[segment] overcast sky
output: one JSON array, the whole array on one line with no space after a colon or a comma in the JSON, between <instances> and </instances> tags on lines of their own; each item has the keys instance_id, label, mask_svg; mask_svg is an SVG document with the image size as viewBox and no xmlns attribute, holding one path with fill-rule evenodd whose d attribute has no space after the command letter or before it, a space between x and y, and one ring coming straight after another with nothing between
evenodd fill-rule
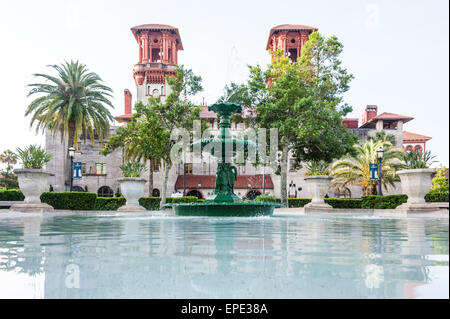
<instances>
[{"instance_id":1,"label":"overcast sky","mask_svg":"<svg viewBox=\"0 0 450 319\"><path fill-rule=\"evenodd\" d=\"M44 144L43 136L29 129L29 118L24 118L24 112L31 99L26 97L28 90L26 85L33 82L33 73L50 72L46 65L62 63L66 60L79 60L101 76L105 83L114 90L114 115L123 114L123 89L129 88L135 101L135 86L131 71L138 58L138 46L129 28L137 25L157 23L173 25L179 29L184 49L179 55L179 62L203 77L204 91L194 99L200 103L204 97L208 104L213 103L222 94L224 85L230 81L243 82L248 76L246 64L268 64L271 60L265 49L270 28L280 24L304 24L314 26L327 36L336 35L344 46L343 63L355 77L345 100L353 106L353 112L349 116L361 119L366 104L377 104L380 112L389 112L412 116L414 120L404 125L405 130L433 137L428 145L439 161L448 166L449 120L449 21L447 0L419 1L378 1L374 0L310 1L296 0L261 1L234 0L208 1L99 1L95 0L83 1L0 1L0 152L36 142Z\"/></svg>"}]
</instances>

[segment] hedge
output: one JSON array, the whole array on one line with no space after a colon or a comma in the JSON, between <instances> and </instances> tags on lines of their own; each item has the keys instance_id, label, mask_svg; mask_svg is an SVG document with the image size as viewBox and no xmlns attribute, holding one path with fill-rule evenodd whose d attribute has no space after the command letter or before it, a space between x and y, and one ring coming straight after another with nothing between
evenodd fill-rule
<instances>
[{"instance_id":1,"label":"hedge","mask_svg":"<svg viewBox=\"0 0 450 319\"><path fill-rule=\"evenodd\" d=\"M425 199L426 202L449 202L449 192L441 192L431 191L426 194Z\"/></svg>"},{"instance_id":2,"label":"hedge","mask_svg":"<svg viewBox=\"0 0 450 319\"><path fill-rule=\"evenodd\" d=\"M118 197L114 198L110 197L97 197L95 202L94 209L97 210L116 210L120 207L124 205L125 205L126 201L124 197Z\"/></svg>"},{"instance_id":3,"label":"hedge","mask_svg":"<svg viewBox=\"0 0 450 319\"><path fill-rule=\"evenodd\" d=\"M394 209L398 206L406 202L408 197L404 194L398 194L396 195L388 195L384 196L376 195L363 196L362 201L361 208L376 209Z\"/></svg>"},{"instance_id":4,"label":"hedge","mask_svg":"<svg viewBox=\"0 0 450 319\"><path fill-rule=\"evenodd\" d=\"M47 203L55 209L78 210L94 210L97 197L97 193L77 192L44 192L40 198L43 203Z\"/></svg>"},{"instance_id":5,"label":"hedge","mask_svg":"<svg viewBox=\"0 0 450 319\"><path fill-rule=\"evenodd\" d=\"M281 199L276 197L276 196L265 195L261 195L257 197L256 196L255 201L261 202L259 201L266 202L275 202L280 203L281 201Z\"/></svg>"},{"instance_id":6,"label":"hedge","mask_svg":"<svg viewBox=\"0 0 450 319\"><path fill-rule=\"evenodd\" d=\"M288 198L288 202L289 208L296 208L303 207L307 204L311 202L311 199L301 198Z\"/></svg>"},{"instance_id":7,"label":"hedge","mask_svg":"<svg viewBox=\"0 0 450 319\"><path fill-rule=\"evenodd\" d=\"M161 198L159 197L141 197L139 200L139 204L148 210L159 210Z\"/></svg>"},{"instance_id":8,"label":"hedge","mask_svg":"<svg viewBox=\"0 0 450 319\"><path fill-rule=\"evenodd\" d=\"M161 198L159 197L143 197L139 199L139 204L148 210L159 210ZM199 202L203 201L194 196L186 196L182 197L178 197L170 198L171 197L166 198L166 203L184 203Z\"/></svg>"},{"instance_id":9,"label":"hedge","mask_svg":"<svg viewBox=\"0 0 450 319\"><path fill-rule=\"evenodd\" d=\"M24 200L24 196L20 190L18 189L10 189L6 190L0 190L0 201L22 201Z\"/></svg>"},{"instance_id":10,"label":"hedge","mask_svg":"<svg viewBox=\"0 0 450 319\"><path fill-rule=\"evenodd\" d=\"M357 209L362 207L362 205L363 199L359 198L325 198L325 202L330 205L334 208L342 208Z\"/></svg>"}]
</instances>

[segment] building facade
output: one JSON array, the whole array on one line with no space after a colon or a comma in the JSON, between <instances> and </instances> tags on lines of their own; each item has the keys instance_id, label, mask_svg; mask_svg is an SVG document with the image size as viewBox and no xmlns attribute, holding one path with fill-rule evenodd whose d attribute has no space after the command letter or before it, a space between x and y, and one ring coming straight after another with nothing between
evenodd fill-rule
<instances>
[{"instance_id":1,"label":"building facade","mask_svg":"<svg viewBox=\"0 0 450 319\"><path fill-rule=\"evenodd\" d=\"M147 24L131 28L132 33L138 45L138 61L133 68L133 75L136 85L136 101L146 103L150 96L160 96L163 100L171 91L164 78L168 75L174 75L178 59L178 51L183 49L180 35L178 29L172 26L156 24ZM112 196L119 191L118 179L123 176L119 167L124 161L123 150L117 150L107 156L102 156L100 152L104 144L96 138L94 144L84 142L79 138L79 149L75 152L74 162L82 162L82 178L74 180L74 190L96 192L101 196ZM431 137L404 131L402 126L414 118L387 112L379 114L377 105L367 105L360 125L357 118L345 118L342 123L363 141L382 130L396 138L396 146L405 150L420 149L425 150L426 143ZM175 164L170 168L167 190L168 195L175 193L206 198L213 193L217 166L215 159L207 154L193 163ZM238 178L235 184L235 193L242 198L251 199L262 194L280 196L280 176L275 174L272 168L260 166L254 167L250 162L238 167ZM280 49L295 62L300 55L302 48L311 33L318 28L301 25L279 25L270 30L266 49L273 53ZM46 131L46 150L54 156L46 168L53 173L50 181L55 191L67 190L69 186L65 181L65 174L68 170L66 156L68 147L67 140L61 140L59 136L52 137L51 133ZM312 196L304 183L305 169L295 169L293 160L289 161L288 186L289 196L307 198ZM163 170L162 163L153 163L153 189L146 185L146 196L161 196L163 181ZM133 95L130 90L124 89L124 114L115 118L119 125L126 125L132 115ZM212 134L217 134L219 129L216 113L208 111L207 105L202 105L201 120L207 123ZM355 186L339 190L330 190L328 197L361 197L363 188ZM244 122L233 122L231 128L232 135L241 133L247 128ZM401 193L400 185L397 185L386 192L390 194ZM114 135L117 126L111 126L110 135ZM147 162L148 172L151 171Z\"/></svg>"}]
</instances>

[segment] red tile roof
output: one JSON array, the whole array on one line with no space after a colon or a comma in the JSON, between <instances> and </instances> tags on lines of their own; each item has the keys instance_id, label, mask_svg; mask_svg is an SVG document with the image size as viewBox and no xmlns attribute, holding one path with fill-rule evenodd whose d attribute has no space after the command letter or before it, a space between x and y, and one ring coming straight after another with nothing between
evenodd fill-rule
<instances>
[{"instance_id":1,"label":"red tile roof","mask_svg":"<svg viewBox=\"0 0 450 319\"><path fill-rule=\"evenodd\" d=\"M414 119L413 117L396 114L394 113L384 112L374 117L369 121L366 122L361 125L361 128L374 127L376 123L378 120L382 120L386 122L396 122L401 120L404 123L408 122Z\"/></svg>"},{"instance_id":2,"label":"red tile roof","mask_svg":"<svg viewBox=\"0 0 450 319\"><path fill-rule=\"evenodd\" d=\"M135 37L136 41L138 41L137 33L140 31L146 30L151 31L161 31L165 30L169 31L173 31L175 32L177 36L177 40L179 41L179 50L183 50L183 48L180 35L179 34L178 28L169 25L161 24L144 24L142 25L136 26L131 28L132 33Z\"/></svg>"},{"instance_id":3,"label":"red tile roof","mask_svg":"<svg viewBox=\"0 0 450 319\"><path fill-rule=\"evenodd\" d=\"M372 121L381 119L384 120L404 120L404 124L405 123L415 118L407 116L391 113L387 112L383 112L383 113L378 115L372 119Z\"/></svg>"},{"instance_id":4,"label":"red tile roof","mask_svg":"<svg viewBox=\"0 0 450 319\"><path fill-rule=\"evenodd\" d=\"M202 106L202 108L200 114L200 118L216 118L216 113L208 110L208 106Z\"/></svg>"},{"instance_id":5,"label":"red tile roof","mask_svg":"<svg viewBox=\"0 0 450 319\"><path fill-rule=\"evenodd\" d=\"M403 131L403 142L412 141L427 141L433 138L431 137L422 135L406 131Z\"/></svg>"},{"instance_id":6,"label":"red tile roof","mask_svg":"<svg viewBox=\"0 0 450 319\"><path fill-rule=\"evenodd\" d=\"M215 185L216 176L212 175L186 175L186 188L192 188L213 189ZM253 188L263 188L263 174L258 174L256 175L239 175L235 183L234 188L239 189L247 189L249 184ZM274 185L270 175L265 174L265 185L267 189L273 189ZM183 175L178 175L175 185L175 189L183 189ZM202 186L197 186L200 184Z\"/></svg>"},{"instance_id":7,"label":"red tile roof","mask_svg":"<svg viewBox=\"0 0 450 319\"><path fill-rule=\"evenodd\" d=\"M123 115L122 115L115 117L116 120L121 123L124 122L128 122L131 118L133 114L125 114Z\"/></svg>"}]
</instances>

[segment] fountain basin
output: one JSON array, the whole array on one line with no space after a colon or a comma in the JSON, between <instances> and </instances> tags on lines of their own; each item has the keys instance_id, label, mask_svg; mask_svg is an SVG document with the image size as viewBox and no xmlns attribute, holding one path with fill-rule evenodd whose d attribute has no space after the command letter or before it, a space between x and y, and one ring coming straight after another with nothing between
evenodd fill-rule
<instances>
[{"instance_id":1,"label":"fountain basin","mask_svg":"<svg viewBox=\"0 0 450 319\"><path fill-rule=\"evenodd\" d=\"M266 202L221 202L208 201L201 203L177 203L166 205L172 207L176 216L205 216L228 217L247 217L268 216L272 216L275 207L283 207L282 203Z\"/></svg>"}]
</instances>

